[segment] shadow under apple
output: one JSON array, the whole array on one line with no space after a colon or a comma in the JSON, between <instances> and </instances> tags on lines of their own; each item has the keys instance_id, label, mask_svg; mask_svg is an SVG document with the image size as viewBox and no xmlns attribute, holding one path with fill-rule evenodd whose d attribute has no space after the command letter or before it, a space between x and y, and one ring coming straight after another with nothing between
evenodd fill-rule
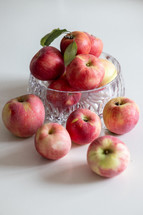
<instances>
[{"instance_id":1,"label":"shadow under apple","mask_svg":"<svg viewBox=\"0 0 143 215\"><path fill-rule=\"evenodd\" d=\"M29 138L28 138L21 140L23 141L16 142L13 144L12 142L11 146L9 145L6 147L2 148L3 152L0 157L0 167L15 168L19 167L22 168L31 168L37 166L46 165L51 163L51 161L43 158L37 153L35 148L34 143L33 137Z\"/></svg>"},{"instance_id":2,"label":"shadow under apple","mask_svg":"<svg viewBox=\"0 0 143 215\"><path fill-rule=\"evenodd\" d=\"M65 164L63 169L58 168L52 172L41 175L42 179L45 183L57 184L70 185L74 185L91 183L95 183L100 182L104 180L106 180L105 179L99 176L94 173L89 169L87 164L83 162L83 163L72 164L72 165L67 164L67 165Z\"/></svg>"},{"instance_id":3,"label":"shadow under apple","mask_svg":"<svg viewBox=\"0 0 143 215\"><path fill-rule=\"evenodd\" d=\"M120 134L116 134L112 132L107 129L104 130L104 135L108 135L117 137L117 138L121 136L123 136L123 133L122 135Z\"/></svg>"}]
</instances>

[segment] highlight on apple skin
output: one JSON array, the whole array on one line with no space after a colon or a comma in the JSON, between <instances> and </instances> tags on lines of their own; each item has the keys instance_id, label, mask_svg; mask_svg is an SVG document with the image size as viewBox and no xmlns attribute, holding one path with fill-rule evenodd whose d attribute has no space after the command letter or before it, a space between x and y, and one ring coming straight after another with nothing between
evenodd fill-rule
<instances>
[{"instance_id":1,"label":"highlight on apple skin","mask_svg":"<svg viewBox=\"0 0 143 215\"><path fill-rule=\"evenodd\" d=\"M57 79L59 77L64 73L65 69L65 67L63 57L61 53L57 48L51 46L47 46L42 48L35 54L30 63L30 70L32 75L36 78L44 81Z\"/></svg>"},{"instance_id":2,"label":"highlight on apple skin","mask_svg":"<svg viewBox=\"0 0 143 215\"><path fill-rule=\"evenodd\" d=\"M118 97L110 100L105 106L103 110L103 118L105 125L109 131L110 131L116 134L124 134L130 131L135 127L138 122L139 118L139 109L136 103L132 100L128 98L124 97Z\"/></svg>"},{"instance_id":3,"label":"highlight on apple skin","mask_svg":"<svg viewBox=\"0 0 143 215\"><path fill-rule=\"evenodd\" d=\"M105 72L102 82L101 82L99 87L103 86L109 83L113 80L114 80L117 75L117 71L116 68L112 62L106 59L100 59L100 61L102 64L104 68Z\"/></svg>"},{"instance_id":4,"label":"highlight on apple skin","mask_svg":"<svg viewBox=\"0 0 143 215\"><path fill-rule=\"evenodd\" d=\"M66 124L66 128L70 135L72 141L77 144L82 145L87 144L91 142L99 136L101 131L101 121L98 115L95 113L87 109L81 109L79 108L71 113L68 118Z\"/></svg>"},{"instance_id":5,"label":"highlight on apple skin","mask_svg":"<svg viewBox=\"0 0 143 215\"><path fill-rule=\"evenodd\" d=\"M44 123L45 117L45 111L44 106L41 100L38 96L32 94L29 94L21 96L14 98L7 102L3 108L2 113L2 117L4 124L8 130L16 136L21 137L29 137L36 133L37 129Z\"/></svg>"},{"instance_id":6,"label":"highlight on apple skin","mask_svg":"<svg viewBox=\"0 0 143 215\"><path fill-rule=\"evenodd\" d=\"M122 172L126 169L129 163L130 159L130 153L127 147L121 140L116 137L108 135L107 135L100 137L93 141L89 146L87 152L87 162L90 169L97 174L104 177L109 178L116 176Z\"/></svg>"},{"instance_id":7,"label":"highlight on apple skin","mask_svg":"<svg viewBox=\"0 0 143 215\"><path fill-rule=\"evenodd\" d=\"M61 125L57 123L46 123L40 127L37 131L35 135L35 147L38 153L42 156L47 159L55 160L59 159L63 157L70 151L71 147L71 139L69 134L65 128Z\"/></svg>"},{"instance_id":8,"label":"highlight on apple skin","mask_svg":"<svg viewBox=\"0 0 143 215\"><path fill-rule=\"evenodd\" d=\"M76 42L77 48L77 55L80 54L88 54L90 51L91 47L91 43L89 38L86 34L86 33L79 31L76 31L69 33L62 38L60 45L61 51L63 55L65 50L74 40Z\"/></svg>"},{"instance_id":9,"label":"highlight on apple skin","mask_svg":"<svg viewBox=\"0 0 143 215\"><path fill-rule=\"evenodd\" d=\"M81 55L77 55L67 67L66 70L66 76L69 83L74 89L81 90L88 90L93 89L99 86L104 77L105 71L103 66L98 58L90 54L85 55L83 54L79 54Z\"/></svg>"}]
</instances>

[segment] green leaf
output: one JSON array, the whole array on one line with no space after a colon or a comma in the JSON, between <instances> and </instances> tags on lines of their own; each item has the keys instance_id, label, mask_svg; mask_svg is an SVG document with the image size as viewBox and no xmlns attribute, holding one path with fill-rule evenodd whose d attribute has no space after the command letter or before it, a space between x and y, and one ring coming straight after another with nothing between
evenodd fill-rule
<instances>
[{"instance_id":1,"label":"green leaf","mask_svg":"<svg viewBox=\"0 0 143 215\"><path fill-rule=\"evenodd\" d=\"M75 57L77 52L77 45L75 41L73 41L66 49L64 53L64 63L66 67Z\"/></svg>"},{"instance_id":2,"label":"green leaf","mask_svg":"<svg viewBox=\"0 0 143 215\"><path fill-rule=\"evenodd\" d=\"M54 40L55 39L61 35L63 33L68 32L70 32L65 29L61 29L57 28L58 29L54 29L49 33L47 34L41 39L40 44L43 46L49 46Z\"/></svg>"}]
</instances>

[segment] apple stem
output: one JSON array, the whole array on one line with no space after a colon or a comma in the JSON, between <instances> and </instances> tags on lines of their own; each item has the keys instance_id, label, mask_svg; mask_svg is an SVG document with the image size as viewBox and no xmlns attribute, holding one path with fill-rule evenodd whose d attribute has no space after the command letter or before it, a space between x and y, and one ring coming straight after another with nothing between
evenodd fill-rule
<instances>
[{"instance_id":1,"label":"apple stem","mask_svg":"<svg viewBox=\"0 0 143 215\"><path fill-rule=\"evenodd\" d=\"M53 134L53 129L50 129L48 133L49 134Z\"/></svg>"},{"instance_id":2,"label":"apple stem","mask_svg":"<svg viewBox=\"0 0 143 215\"><path fill-rule=\"evenodd\" d=\"M83 120L86 122L88 122L88 120L86 119Z\"/></svg>"},{"instance_id":3,"label":"apple stem","mask_svg":"<svg viewBox=\"0 0 143 215\"><path fill-rule=\"evenodd\" d=\"M92 64L91 60L90 62L89 60L86 64L87 67L90 67Z\"/></svg>"},{"instance_id":4,"label":"apple stem","mask_svg":"<svg viewBox=\"0 0 143 215\"><path fill-rule=\"evenodd\" d=\"M72 34L68 34L70 35L65 35L64 38L69 39L73 39L74 38Z\"/></svg>"},{"instance_id":5,"label":"apple stem","mask_svg":"<svg viewBox=\"0 0 143 215\"><path fill-rule=\"evenodd\" d=\"M105 156L106 155L110 153L111 153L111 151L107 149L105 150L104 151Z\"/></svg>"},{"instance_id":6,"label":"apple stem","mask_svg":"<svg viewBox=\"0 0 143 215\"><path fill-rule=\"evenodd\" d=\"M91 65L88 63L85 65L88 67Z\"/></svg>"},{"instance_id":7,"label":"apple stem","mask_svg":"<svg viewBox=\"0 0 143 215\"><path fill-rule=\"evenodd\" d=\"M24 98L20 97L19 99L18 97L18 102L22 102L20 103L24 102Z\"/></svg>"},{"instance_id":8,"label":"apple stem","mask_svg":"<svg viewBox=\"0 0 143 215\"><path fill-rule=\"evenodd\" d=\"M116 102L115 105L119 106L121 104L118 102Z\"/></svg>"},{"instance_id":9,"label":"apple stem","mask_svg":"<svg viewBox=\"0 0 143 215\"><path fill-rule=\"evenodd\" d=\"M89 121L88 117L84 116L83 117L83 121L88 122Z\"/></svg>"}]
</instances>

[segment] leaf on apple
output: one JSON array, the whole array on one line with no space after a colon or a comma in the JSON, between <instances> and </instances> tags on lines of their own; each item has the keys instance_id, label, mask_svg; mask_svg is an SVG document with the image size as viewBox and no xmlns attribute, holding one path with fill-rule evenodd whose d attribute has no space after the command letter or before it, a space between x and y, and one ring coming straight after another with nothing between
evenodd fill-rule
<instances>
[{"instance_id":1,"label":"leaf on apple","mask_svg":"<svg viewBox=\"0 0 143 215\"><path fill-rule=\"evenodd\" d=\"M64 63L66 67L68 64L70 64L71 61L75 58L77 51L77 45L75 41L73 41L66 49L64 53Z\"/></svg>"},{"instance_id":2,"label":"leaf on apple","mask_svg":"<svg viewBox=\"0 0 143 215\"><path fill-rule=\"evenodd\" d=\"M42 46L48 46L58 37L63 33L68 32L69 32L69 31L65 29L61 29L57 28L58 29L53 29L50 33L46 34L41 40L40 43Z\"/></svg>"}]
</instances>

